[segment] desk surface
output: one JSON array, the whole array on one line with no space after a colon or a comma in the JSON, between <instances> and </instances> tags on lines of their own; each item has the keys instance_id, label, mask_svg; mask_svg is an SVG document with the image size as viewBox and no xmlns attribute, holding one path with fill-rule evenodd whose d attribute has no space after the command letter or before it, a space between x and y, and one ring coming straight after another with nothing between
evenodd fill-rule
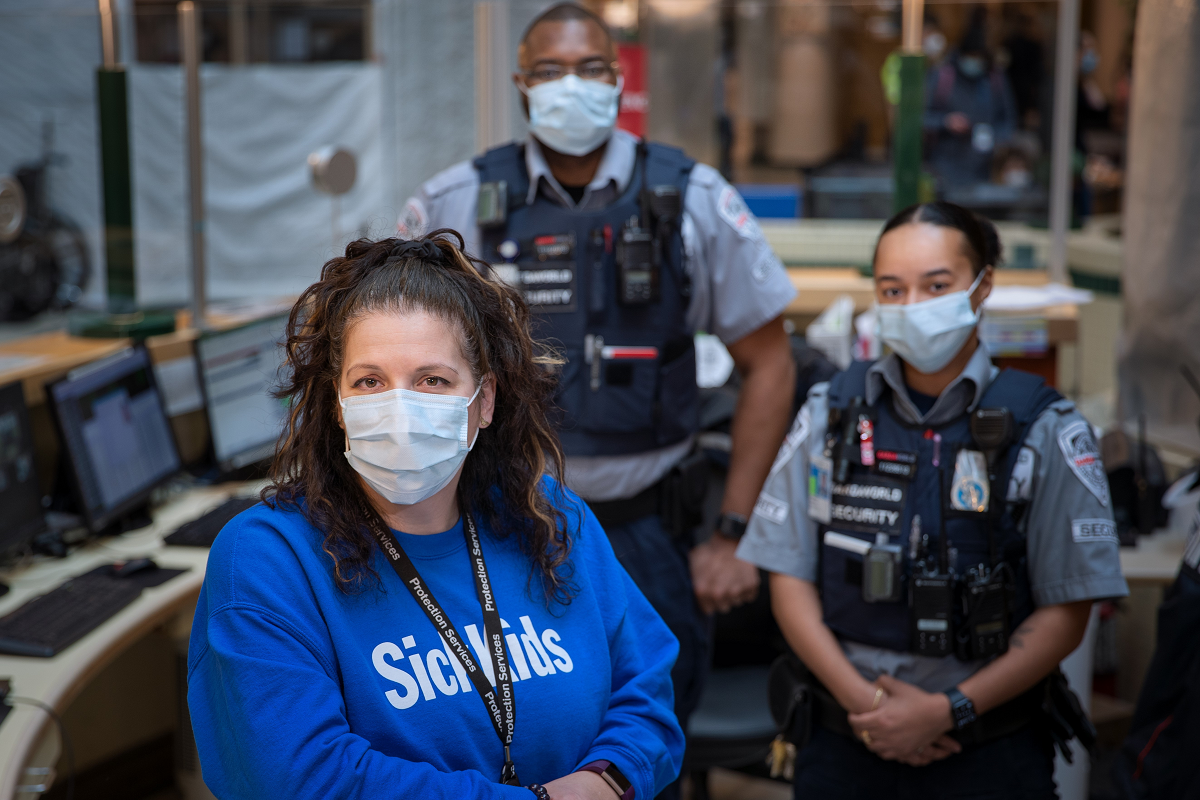
<instances>
[{"instance_id":1,"label":"desk surface","mask_svg":"<svg viewBox=\"0 0 1200 800\"><path fill-rule=\"evenodd\" d=\"M1128 581L1143 581L1171 583L1175 578L1181 565L1183 552L1187 539L1186 534L1162 529L1149 536L1139 537L1135 547L1120 547L1120 556L1122 572Z\"/></svg>"},{"instance_id":2,"label":"desk surface","mask_svg":"<svg viewBox=\"0 0 1200 800\"><path fill-rule=\"evenodd\" d=\"M67 579L110 562L151 555L161 567L188 570L163 584L146 590L134 603L52 659L0 656L0 676L12 679L12 694L45 702L61 713L89 681L128 646L194 605L204 576L208 549L164 546L161 537L223 502L230 494L248 494L260 488L257 484L229 484L187 491L156 510L152 526L124 535L90 542L64 559L40 558L28 566L15 568L2 576L12 590L0 600L0 616L9 613L30 598L53 589ZM0 800L12 798L25 767L50 720L44 712L30 705L17 704L0 726Z\"/></svg>"}]
</instances>

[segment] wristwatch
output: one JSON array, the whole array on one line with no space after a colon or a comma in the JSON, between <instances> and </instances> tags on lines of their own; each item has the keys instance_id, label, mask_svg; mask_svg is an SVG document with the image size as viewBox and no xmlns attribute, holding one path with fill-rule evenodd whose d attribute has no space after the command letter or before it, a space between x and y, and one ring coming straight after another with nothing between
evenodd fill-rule
<instances>
[{"instance_id":1,"label":"wristwatch","mask_svg":"<svg viewBox=\"0 0 1200 800\"><path fill-rule=\"evenodd\" d=\"M951 708L951 714L955 729L960 730L976 721L977 715L972 701L956 688L944 692L950 700Z\"/></svg>"},{"instance_id":2,"label":"wristwatch","mask_svg":"<svg viewBox=\"0 0 1200 800\"><path fill-rule=\"evenodd\" d=\"M739 541L746 532L748 521L746 517L739 514L727 512L720 515L717 521L716 532L726 538L735 541Z\"/></svg>"},{"instance_id":3,"label":"wristwatch","mask_svg":"<svg viewBox=\"0 0 1200 800\"><path fill-rule=\"evenodd\" d=\"M579 771L587 771L595 773L601 776L615 793L620 800L632 800L635 796L635 791L630 782L618 768L610 762L603 760L599 760L580 767Z\"/></svg>"}]
</instances>

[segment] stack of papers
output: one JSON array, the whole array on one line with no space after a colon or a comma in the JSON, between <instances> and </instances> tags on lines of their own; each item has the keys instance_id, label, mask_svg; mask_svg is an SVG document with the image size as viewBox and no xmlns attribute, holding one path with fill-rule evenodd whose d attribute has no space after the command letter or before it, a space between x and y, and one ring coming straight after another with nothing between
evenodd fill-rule
<instances>
[{"instance_id":1,"label":"stack of papers","mask_svg":"<svg viewBox=\"0 0 1200 800\"><path fill-rule=\"evenodd\" d=\"M1057 305L1071 304L1080 305L1091 303L1094 298L1093 292L1055 283L1048 283L1040 286L1011 285L1007 286L994 286L991 293L984 303L984 309L994 311L1016 311L1041 309Z\"/></svg>"}]
</instances>

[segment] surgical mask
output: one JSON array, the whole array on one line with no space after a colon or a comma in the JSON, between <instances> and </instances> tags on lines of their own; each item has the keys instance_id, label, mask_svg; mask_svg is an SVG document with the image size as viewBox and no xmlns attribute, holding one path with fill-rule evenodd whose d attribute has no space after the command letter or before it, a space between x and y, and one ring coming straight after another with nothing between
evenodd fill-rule
<instances>
[{"instance_id":1,"label":"surgical mask","mask_svg":"<svg viewBox=\"0 0 1200 800\"><path fill-rule=\"evenodd\" d=\"M986 64L983 58L976 56L963 56L958 59L958 68L966 78L976 79L982 77L986 69Z\"/></svg>"},{"instance_id":2,"label":"surgical mask","mask_svg":"<svg viewBox=\"0 0 1200 800\"><path fill-rule=\"evenodd\" d=\"M469 398L452 395L440 395L398 389L387 392L339 399L347 442L345 456L357 473L389 502L397 504L415 504L435 494L449 483L474 445L474 440L468 443L469 427L469 408L479 394L479 389Z\"/></svg>"},{"instance_id":3,"label":"surgical mask","mask_svg":"<svg viewBox=\"0 0 1200 800\"><path fill-rule=\"evenodd\" d=\"M1081 57L1079 69L1082 75L1090 75L1098 68L1099 62L1099 54L1094 50L1089 49L1084 51Z\"/></svg>"},{"instance_id":4,"label":"surgical mask","mask_svg":"<svg viewBox=\"0 0 1200 800\"><path fill-rule=\"evenodd\" d=\"M568 74L562 78L522 89L529 101L530 129L537 139L555 151L572 156L582 156L594 151L610 137L616 123L623 80L619 79L616 86L601 81L584 80L573 74Z\"/></svg>"},{"instance_id":5,"label":"surgical mask","mask_svg":"<svg viewBox=\"0 0 1200 800\"><path fill-rule=\"evenodd\" d=\"M881 340L901 358L919 372L927 374L935 373L944 368L960 350L979 321L980 312L972 309L970 297L981 283L984 274L982 270L969 289L910 304L875 304Z\"/></svg>"}]
</instances>

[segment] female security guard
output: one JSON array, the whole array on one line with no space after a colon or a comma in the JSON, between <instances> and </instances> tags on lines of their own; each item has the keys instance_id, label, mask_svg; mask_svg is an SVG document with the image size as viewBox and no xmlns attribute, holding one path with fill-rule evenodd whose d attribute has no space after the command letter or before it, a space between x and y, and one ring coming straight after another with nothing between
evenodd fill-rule
<instances>
[{"instance_id":1,"label":"female security guard","mask_svg":"<svg viewBox=\"0 0 1200 800\"><path fill-rule=\"evenodd\" d=\"M1052 745L1037 717L1042 698L1062 685L1047 678L1082 639L1093 600L1125 595L1106 480L1090 427L1071 404L1031 375L993 367L977 333L981 305L990 292L1001 249L995 227L956 205L937 203L908 208L888 222L876 246L874 280L881 337L894 353L875 363L859 362L810 393L763 489L738 556L770 570L773 610L791 646L815 679L817 723L795 766L796 796L831 798L886 796L942 798L1054 798Z\"/></svg>"},{"instance_id":2,"label":"female security guard","mask_svg":"<svg viewBox=\"0 0 1200 800\"><path fill-rule=\"evenodd\" d=\"M189 707L206 784L221 798L366 798L616 800L653 797L678 775L684 740L673 713L670 668L679 650L676 640L616 560L604 532L582 501L551 477L563 460L547 416L556 361L530 338L530 314L520 294L473 264L439 231L419 241L355 241L329 263L292 310L287 337L289 421L273 466L274 495L225 526L212 548L189 647Z\"/></svg>"}]
</instances>

